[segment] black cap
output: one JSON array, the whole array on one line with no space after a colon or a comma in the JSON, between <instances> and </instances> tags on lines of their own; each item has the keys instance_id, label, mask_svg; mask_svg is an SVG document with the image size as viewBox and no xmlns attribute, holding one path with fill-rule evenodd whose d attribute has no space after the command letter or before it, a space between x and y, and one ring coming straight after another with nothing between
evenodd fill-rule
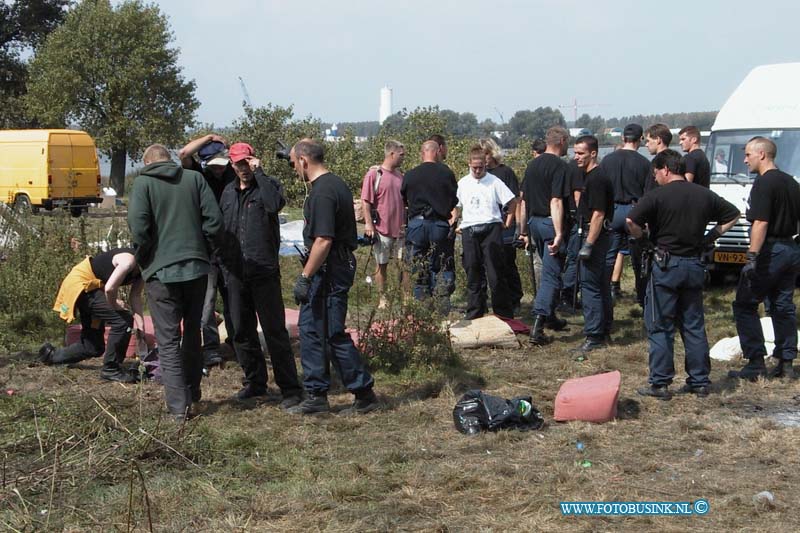
<instances>
[{"instance_id":1,"label":"black cap","mask_svg":"<svg viewBox=\"0 0 800 533\"><path fill-rule=\"evenodd\" d=\"M623 139L637 140L641 139L643 135L643 129L640 125L633 123L626 125L623 131Z\"/></svg>"}]
</instances>

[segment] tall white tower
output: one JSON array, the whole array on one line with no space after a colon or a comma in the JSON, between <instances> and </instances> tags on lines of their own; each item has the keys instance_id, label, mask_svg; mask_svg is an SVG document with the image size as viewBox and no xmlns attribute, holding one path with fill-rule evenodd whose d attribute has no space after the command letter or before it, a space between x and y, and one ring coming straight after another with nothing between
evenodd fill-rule
<instances>
[{"instance_id":1,"label":"tall white tower","mask_svg":"<svg viewBox=\"0 0 800 533\"><path fill-rule=\"evenodd\" d=\"M382 124L392 113L392 89L385 85L380 91L379 121Z\"/></svg>"}]
</instances>

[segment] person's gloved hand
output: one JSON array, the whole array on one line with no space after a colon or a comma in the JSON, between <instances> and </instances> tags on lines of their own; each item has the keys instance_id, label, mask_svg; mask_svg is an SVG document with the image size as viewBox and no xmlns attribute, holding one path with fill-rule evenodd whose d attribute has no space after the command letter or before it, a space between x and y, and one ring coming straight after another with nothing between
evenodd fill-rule
<instances>
[{"instance_id":1,"label":"person's gloved hand","mask_svg":"<svg viewBox=\"0 0 800 533\"><path fill-rule=\"evenodd\" d=\"M713 247L715 242L721 235L717 227L714 227L704 236L703 243L704 248L708 249Z\"/></svg>"},{"instance_id":2,"label":"person's gloved hand","mask_svg":"<svg viewBox=\"0 0 800 533\"><path fill-rule=\"evenodd\" d=\"M293 293L295 302L297 305L308 303L310 298L309 295L311 287L311 279L303 276L301 272L298 276L293 289Z\"/></svg>"},{"instance_id":3,"label":"person's gloved hand","mask_svg":"<svg viewBox=\"0 0 800 533\"><path fill-rule=\"evenodd\" d=\"M581 248L578 253L578 259L582 261L588 261L591 256L593 247L593 243L585 242Z\"/></svg>"},{"instance_id":4,"label":"person's gloved hand","mask_svg":"<svg viewBox=\"0 0 800 533\"><path fill-rule=\"evenodd\" d=\"M746 262L745 266L741 269L741 275L745 277L749 281L753 281L756 277L756 265L758 254L757 252L746 252Z\"/></svg>"}]
</instances>

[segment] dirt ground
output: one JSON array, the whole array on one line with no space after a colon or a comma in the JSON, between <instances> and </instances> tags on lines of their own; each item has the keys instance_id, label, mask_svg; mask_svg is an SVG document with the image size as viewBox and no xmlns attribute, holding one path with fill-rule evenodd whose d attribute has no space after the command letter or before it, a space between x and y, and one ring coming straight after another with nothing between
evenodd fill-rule
<instances>
[{"instance_id":1,"label":"dirt ground","mask_svg":"<svg viewBox=\"0 0 800 533\"><path fill-rule=\"evenodd\" d=\"M522 335L519 349L462 351L463 369L377 375L377 388L385 409L356 419L333 415L299 418L281 412L273 401L242 404L230 399L240 385L241 369L233 362L204 379L198 418L177 428L164 415L161 387L157 384L125 385L100 381L98 358L70 368L38 366L29 353L0 355L0 459L3 463L0 493L0 526L10 531L57 530L76 531L141 530L174 531L681 531L798 531L799 427L782 423L800 414L800 384L784 381L737 383L724 376L742 363L712 363L713 393L708 398L676 397L669 402L638 396L634 390L647 382L647 348L638 307L629 299L619 306L613 345L578 363L569 350L580 344L582 317L568 317L569 326L550 347L530 348ZM530 394L547 421L545 429L529 432L507 431L468 437L454 430L451 409L468 387L505 397ZM552 421L554 396L565 379L612 370L623 373L617 420L603 424ZM558 502L690 502L707 499L709 512L698 516L563 516ZM710 343L733 333L730 289L716 289L706 295ZM681 342L676 341L676 389L684 379ZM340 390L330 396L335 411L349 405L351 397ZM773 494L773 502L754 498L764 490Z\"/></svg>"}]
</instances>

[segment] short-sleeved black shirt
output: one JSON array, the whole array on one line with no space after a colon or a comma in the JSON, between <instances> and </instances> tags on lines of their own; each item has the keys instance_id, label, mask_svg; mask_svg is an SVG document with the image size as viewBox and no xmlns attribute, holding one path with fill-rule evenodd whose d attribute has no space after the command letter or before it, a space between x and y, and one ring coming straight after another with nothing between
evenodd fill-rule
<instances>
[{"instance_id":1,"label":"short-sleeved black shirt","mask_svg":"<svg viewBox=\"0 0 800 533\"><path fill-rule=\"evenodd\" d=\"M668 183L645 194L630 212L628 217L639 226L643 227L648 223L651 231L651 239L661 248L668 250L671 254L679 256L696 256L702 252L705 230L709 222L726 223L738 217L739 211L734 205L720 197L714 192L699 185L683 180Z\"/></svg>"},{"instance_id":2,"label":"short-sleeved black shirt","mask_svg":"<svg viewBox=\"0 0 800 533\"><path fill-rule=\"evenodd\" d=\"M134 256L134 250L131 248L116 248L98 254L90 258L90 264L93 272L104 284L108 282L115 269L113 262L113 257L118 254L123 253L128 253ZM120 285L128 285L141 276L140 272L137 270L134 272L129 272Z\"/></svg>"},{"instance_id":3,"label":"short-sleeved black shirt","mask_svg":"<svg viewBox=\"0 0 800 533\"><path fill-rule=\"evenodd\" d=\"M357 249L357 234L352 194L344 181L338 176L329 172L320 176L312 182L310 192L304 204L303 211L305 223L303 233L305 246L310 250L316 237L329 237L333 239L333 247L345 247L351 251Z\"/></svg>"},{"instance_id":4,"label":"short-sleeved black shirt","mask_svg":"<svg viewBox=\"0 0 800 533\"><path fill-rule=\"evenodd\" d=\"M625 149L619 149L605 156L600 163L602 169L611 181L614 192L614 202L622 204L629 204L636 201L644 195L646 181L653 178L650 162L641 154L635 150Z\"/></svg>"},{"instance_id":5,"label":"short-sleeved black shirt","mask_svg":"<svg viewBox=\"0 0 800 533\"><path fill-rule=\"evenodd\" d=\"M530 161L526 169L524 178L521 188L522 194L527 206L527 217L535 216L544 217L550 216L550 201L554 198L564 199L570 195L570 186L568 176L568 164L557 156L549 153L544 153Z\"/></svg>"},{"instance_id":6,"label":"short-sleeved black shirt","mask_svg":"<svg viewBox=\"0 0 800 533\"><path fill-rule=\"evenodd\" d=\"M600 166L597 166L584 176L585 187L580 199L580 204L578 208L578 215L585 225L588 225L591 219L591 211L603 211L605 220L610 221L614 215L614 193L611 181Z\"/></svg>"},{"instance_id":7,"label":"short-sleeved black shirt","mask_svg":"<svg viewBox=\"0 0 800 533\"><path fill-rule=\"evenodd\" d=\"M209 168L203 168L202 165L192 158L192 166L189 168L202 174L213 193L219 205L222 193L227 185L229 183L238 179L238 178L230 164L226 166L221 178L217 178Z\"/></svg>"},{"instance_id":8,"label":"short-sleeved black shirt","mask_svg":"<svg viewBox=\"0 0 800 533\"><path fill-rule=\"evenodd\" d=\"M518 178L512 168L504 164L500 164L492 169L487 168L487 172L499 178L509 189L513 193L515 197L518 197L520 190ZM504 207L503 212L506 213L507 211Z\"/></svg>"},{"instance_id":9,"label":"short-sleeved black shirt","mask_svg":"<svg viewBox=\"0 0 800 533\"><path fill-rule=\"evenodd\" d=\"M436 162L425 162L405 173L401 187L401 193L408 208L408 217L412 218L420 215L430 218L437 218L441 220L449 220L452 211L458 203L457 194L457 184L455 176L451 169L445 164Z\"/></svg>"},{"instance_id":10,"label":"short-sleeved black shirt","mask_svg":"<svg viewBox=\"0 0 800 533\"><path fill-rule=\"evenodd\" d=\"M781 238L790 237L798 233L798 220L800 220L800 187L793 177L786 173L777 169L772 169L759 176L755 180L750 193L749 206L746 216L749 221L759 220L768 222L767 236Z\"/></svg>"},{"instance_id":11,"label":"short-sleeved black shirt","mask_svg":"<svg viewBox=\"0 0 800 533\"><path fill-rule=\"evenodd\" d=\"M693 183L709 188L710 186L710 177L711 171L710 164L703 150L698 148L686 154L683 159L685 167L685 172L693 174Z\"/></svg>"},{"instance_id":12,"label":"short-sleeved black shirt","mask_svg":"<svg viewBox=\"0 0 800 533\"><path fill-rule=\"evenodd\" d=\"M512 168L504 164L500 164L492 169L487 168L487 172L496 176L508 187L515 196L518 196L520 191L519 180Z\"/></svg>"},{"instance_id":13,"label":"short-sleeved black shirt","mask_svg":"<svg viewBox=\"0 0 800 533\"><path fill-rule=\"evenodd\" d=\"M585 175L584 170L577 165L577 161L573 159L568 164L568 189L567 208L572 215L576 214L577 209L574 192L577 191L585 191Z\"/></svg>"}]
</instances>

